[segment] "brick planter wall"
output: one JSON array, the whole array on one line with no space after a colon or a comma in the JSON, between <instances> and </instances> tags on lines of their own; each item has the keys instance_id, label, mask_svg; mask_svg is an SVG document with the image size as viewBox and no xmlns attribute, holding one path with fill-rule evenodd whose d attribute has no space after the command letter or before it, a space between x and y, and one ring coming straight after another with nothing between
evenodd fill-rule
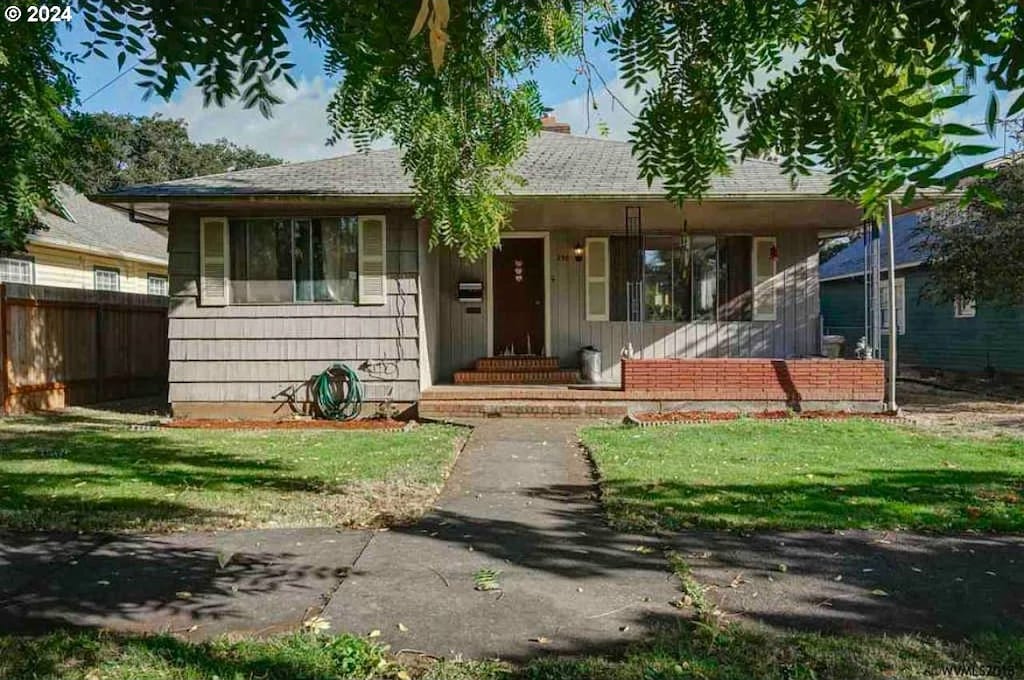
<instances>
[{"instance_id":1,"label":"brick planter wall","mask_svg":"<svg viewBox=\"0 0 1024 680\"><path fill-rule=\"evenodd\" d=\"M883 401L885 387L884 364L881 360L775 359L634 359L622 361L622 389L628 391L671 391L673 399L703 401L743 401L766 400L796 403L803 401Z\"/></svg>"}]
</instances>

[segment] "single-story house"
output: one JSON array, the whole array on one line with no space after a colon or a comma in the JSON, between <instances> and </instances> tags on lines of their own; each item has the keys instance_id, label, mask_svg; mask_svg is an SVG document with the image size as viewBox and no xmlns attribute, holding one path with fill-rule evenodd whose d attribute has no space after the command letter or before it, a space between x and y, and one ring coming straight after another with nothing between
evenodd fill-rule
<instances>
[{"instance_id":1,"label":"single-story house","mask_svg":"<svg viewBox=\"0 0 1024 680\"><path fill-rule=\"evenodd\" d=\"M666 200L664 186L641 179L629 143L544 131L512 169L525 181L510 191L511 224L490 256L471 263L446 247L428 248L430 224L414 216L412 188L395 149L127 188L97 198L127 210L169 210L170 296L170 400L176 415L270 416L306 406L308 380L331 364L340 361L360 371L368 401L420 406L420 413L449 414L519 404L525 412L574 412L581 402L602 402L609 414L631 400L664 403L750 401L768 405L815 401L876 403L882 401L881 363L819 360L821 328L817 270L819 234L846 231L862 219L858 207L828 194L828 177L812 173L794 185L775 163L750 159L714 180L704 200L680 207ZM579 351L591 345L602 352L589 390L565 388L579 381Z\"/></svg>"},{"instance_id":2,"label":"single-story house","mask_svg":"<svg viewBox=\"0 0 1024 680\"><path fill-rule=\"evenodd\" d=\"M114 291L166 296L168 292L167 253L167 237L159 225L150 226L134 221L125 212L93 202L67 185L59 185L56 192L58 204L37 210L39 218L46 228L29 235L26 252L0 257L0 282L93 290Z\"/></svg>"},{"instance_id":3,"label":"single-story house","mask_svg":"<svg viewBox=\"0 0 1024 680\"><path fill-rule=\"evenodd\" d=\"M895 219L894 238L898 355L900 367L979 373L1024 373L1024 355L1021 351L1021 337L1024 333L1024 303L1013 306L1000 306L978 301L936 302L925 294L931 276L925 262L926 256L920 249L924 237L917 228L919 214L911 213ZM864 298L865 245L862 239L855 240L820 266L821 304L826 334L843 335L845 354L852 356L859 339L864 336L865 303ZM888 280L888 248L886 239L881 240L882 281ZM883 335L889 332L883 313ZM883 356L887 351L887 343L882 341Z\"/></svg>"}]
</instances>

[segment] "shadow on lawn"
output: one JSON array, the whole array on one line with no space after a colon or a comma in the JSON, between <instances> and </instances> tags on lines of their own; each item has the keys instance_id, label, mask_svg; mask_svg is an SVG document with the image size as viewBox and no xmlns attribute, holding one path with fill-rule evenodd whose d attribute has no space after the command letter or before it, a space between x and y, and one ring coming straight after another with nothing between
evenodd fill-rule
<instances>
[{"instance_id":1,"label":"shadow on lawn","mask_svg":"<svg viewBox=\"0 0 1024 680\"><path fill-rule=\"evenodd\" d=\"M777 484L690 484L673 481L638 483L612 480L604 482L605 503L613 520L620 525L637 529L679 530L691 527L757 529L923 528L929 531L991 531L1024 533L1024 477L996 471L948 469L922 469L900 470L866 469L855 472L869 477L868 481L843 485L836 474L828 471L808 472L806 482Z\"/></svg>"},{"instance_id":2,"label":"shadow on lawn","mask_svg":"<svg viewBox=\"0 0 1024 680\"><path fill-rule=\"evenodd\" d=\"M15 432L0 436L0 528L27 531L46 529L100 531L135 530L189 524L210 525L231 524L234 516L229 507L217 512L178 500L183 492L228 492L255 489L280 493L331 491L334 486L313 478L289 475L289 468L253 457L248 450L233 455L201 445L199 437L188 441L183 433L148 435L87 426L90 419L61 416L61 424L74 423L76 430L70 434L57 431Z\"/></svg>"}]
</instances>

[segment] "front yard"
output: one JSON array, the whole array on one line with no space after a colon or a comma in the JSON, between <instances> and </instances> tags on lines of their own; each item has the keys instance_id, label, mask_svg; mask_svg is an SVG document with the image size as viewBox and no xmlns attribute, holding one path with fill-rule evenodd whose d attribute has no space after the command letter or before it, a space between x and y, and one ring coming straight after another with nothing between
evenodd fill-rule
<instances>
[{"instance_id":1,"label":"front yard","mask_svg":"<svg viewBox=\"0 0 1024 680\"><path fill-rule=\"evenodd\" d=\"M641 429L622 427L594 427L583 430L582 438L599 469L604 503L613 523L622 528L676 530L688 527L750 529L910 529L940 532L979 531L1024 532L1024 440L999 437L992 439L941 437L890 423L858 419L836 422L796 419L787 422L743 420L723 424L670 426Z\"/></svg>"},{"instance_id":2,"label":"front yard","mask_svg":"<svg viewBox=\"0 0 1024 680\"><path fill-rule=\"evenodd\" d=\"M0 431L0 530L105 531L168 531L201 529L286 526L368 526L414 520L435 499L465 433L456 427L425 425L406 432L318 431L203 431L154 428L137 431L122 423L82 416L6 418Z\"/></svg>"}]
</instances>

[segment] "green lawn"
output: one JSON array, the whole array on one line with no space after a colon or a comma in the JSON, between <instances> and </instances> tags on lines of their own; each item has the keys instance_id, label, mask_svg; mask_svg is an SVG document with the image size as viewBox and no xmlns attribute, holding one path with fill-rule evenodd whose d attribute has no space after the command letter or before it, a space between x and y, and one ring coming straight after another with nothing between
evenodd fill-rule
<instances>
[{"instance_id":1,"label":"green lawn","mask_svg":"<svg viewBox=\"0 0 1024 680\"><path fill-rule=\"evenodd\" d=\"M1024 439L943 438L891 423L857 419L835 422L796 419L787 421L743 420L718 424L670 426L641 429L622 427L587 427L581 434L600 471L604 503L613 522L620 527L643 530L691 527L800 529L901 528L934 531L1024 531Z\"/></svg>"},{"instance_id":2,"label":"green lawn","mask_svg":"<svg viewBox=\"0 0 1024 680\"><path fill-rule=\"evenodd\" d=\"M0 530L155 531L207 528L330 525L354 526L407 521L418 516L435 499L463 435L459 428L429 425L406 432L326 431L209 431L155 429L130 432L125 426L74 418L42 419L23 418L0 421Z\"/></svg>"},{"instance_id":3,"label":"green lawn","mask_svg":"<svg viewBox=\"0 0 1024 680\"><path fill-rule=\"evenodd\" d=\"M638 645L621 658L537 659L517 668L496 662L430 662L388 658L386 650L366 640L347 636L335 638L303 634L262 641L215 641L193 645L170 637L120 636L91 633L69 634L59 633L39 638L0 638L0 677L43 680L347 680L422 678L426 680L662 680L693 678L713 680L877 680L896 678L980 677L1009 679L1024 677L1024 642L1018 637L986 637L968 642L950 642L914 637L879 637L787 635L748 631L732 626L712 632L687 623Z\"/></svg>"}]
</instances>

